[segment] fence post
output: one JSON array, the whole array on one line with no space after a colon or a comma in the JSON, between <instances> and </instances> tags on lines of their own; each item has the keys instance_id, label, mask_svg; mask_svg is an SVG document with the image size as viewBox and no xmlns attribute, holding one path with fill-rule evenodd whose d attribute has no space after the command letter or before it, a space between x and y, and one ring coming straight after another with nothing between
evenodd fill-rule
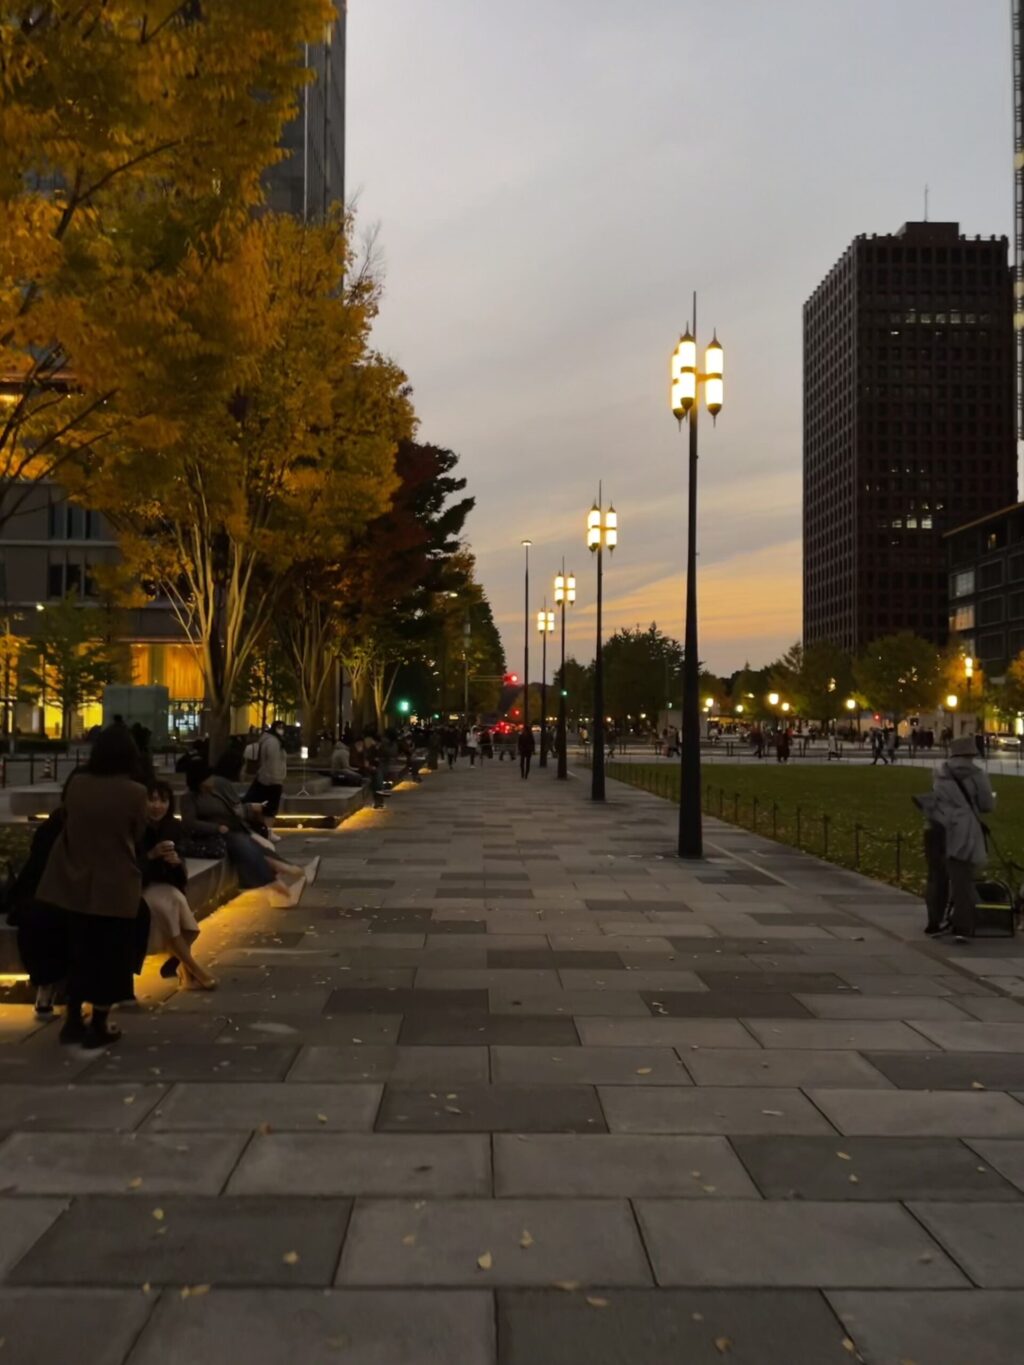
<instances>
[{"instance_id":1,"label":"fence post","mask_svg":"<svg viewBox=\"0 0 1024 1365\"><path fill-rule=\"evenodd\" d=\"M739 803L740 797L738 792L734 792L733 797L733 823L737 825L739 824Z\"/></svg>"},{"instance_id":2,"label":"fence post","mask_svg":"<svg viewBox=\"0 0 1024 1365\"><path fill-rule=\"evenodd\" d=\"M719 788L719 818L724 818L724 788Z\"/></svg>"},{"instance_id":3,"label":"fence post","mask_svg":"<svg viewBox=\"0 0 1024 1365\"><path fill-rule=\"evenodd\" d=\"M752 828L754 833L757 834L758 820L758 797L755 795L752 799Z\"/></svg>"},{"instance_id":4,"label":"fence post","mask_svg":"<svg viewBox=\"0 0 1024 1365\"><path fill-rule=\"evenodd\" d=\"M829 850L829 817L827 813L823 813L822 818L823 840L823 856L827 861Z\"/></svg>"},{"instance_id":5,"label":"fence post","mask_svg":"<svg viewBox=\"0 0 1024 1365\"><path fill-rule=\"evenodd\" d=\"M801 807L797 804L796 811L796 847L800 849L801 843Z\"/></svg>"},{"instance_id":6,"label":"fence post","mask_svg":"<svg viewBox=\"0 0 1024 1365\"><path fill-rule=\"evenodd\" d=\"M860 865L860 837L862 828L859 823L854 825L854 856L855 868L859 869Z\"/></svg>"},{"instance_id":7,"label":"fence post","mask_svg":"<svg viewBox=\"0 0 1024 1365\"><path fill-rule=\"evenodd\" d=\"M773 838L777 838L777 826L778 808L777 803L773 802L772 807L772 832Z\"/></svg>"},{"instance_id":8,"label":"fence post","mask_svg":"<svg viewBox=\"0 0 1024 1365\"><path fill-rule=\"evenodd\" d=\"M895 843L896 851L896 883L898 887L902 884L901 862L902 848L902 833L897 830Z\"/></svg>"}]
</instances>

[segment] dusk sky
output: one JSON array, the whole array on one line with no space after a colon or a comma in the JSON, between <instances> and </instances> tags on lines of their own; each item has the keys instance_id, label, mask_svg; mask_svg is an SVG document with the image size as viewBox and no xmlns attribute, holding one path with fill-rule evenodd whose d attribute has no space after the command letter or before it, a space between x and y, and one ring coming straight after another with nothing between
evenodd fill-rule
<instances>
[{"instance_id":1,"label":"dusk sky","mask_svg":"<svg viewBox=\"0 0 1024 1365\"><path fill-rule=\"evenodd\" d=\"M801 311L803 302L858 232L889 232L922 215L927 181L932 219L959 220L965 233L1012 234L1011 6L1005 0L722 0L713 8L693 0L349 0L348 193L357 199L361 229L379 223L386 290L376 343L405 367L414 386L421 438L455 449L477 505L466 530L513 669L522 661L522 538L532 538L532 610L538 609L563 556L579 578L579 604L570 620L572 651L584 662L593 655L593 566L584 545L585 516L601 478L620 515L620 544L606 576L605 629L652 622L681 639L685 556L685 445L667 408L668 360L698 289L702 343L716 326L726 351L726 406L716 428L701 426L700 577L701 657L715 673L770 661L801 634Z\"/></svg>"}]
</instances>

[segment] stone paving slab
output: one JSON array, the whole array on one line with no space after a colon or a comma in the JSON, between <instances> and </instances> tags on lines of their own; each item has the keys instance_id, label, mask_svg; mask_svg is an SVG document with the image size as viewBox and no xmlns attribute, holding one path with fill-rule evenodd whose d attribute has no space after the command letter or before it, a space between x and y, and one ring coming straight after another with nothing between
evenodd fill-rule
<instances>
[{"instance_id":1,"label":"stone paving slab","mask_svg":"<svg viewBox=\"0 0 1024 1365\"><path fill-rule=\"evenodd\" d=\"M560 1132L591 1133L607 1131L604 1116L593 1086L524 1086L496 1084L464 1086L454 1091L427 1091L388 1086L376 1125L378 1132Z\"/></svg>"},{"instance_id":2,"label":"stone paving slab","mask_svg":"<svg viewBox=\"0 0 1024 1365\"><path fill-rule=\"evenodd\" d=\"M232 1044L242 1047L289 1043L290 1056L294 1058L296 1048L306 1045L317 1046L374 1045L393 1044L397 1042L402 1023L402 1015L371 1015L286 1016L268 1015L237 1016L227 1021L223 1034L216 1040L221 1047Z\"/></svg>"},{"instance_id":3,"label":"stone paving slab","mask_svg":"<svg viewBox=\"0 0 1024 1365\"><path fill-rule=\"evenodd\" d=\"M627 1017L650 1017L651 1010L639 992L623 990L574 990L528 991L499 986L489 991L489 1008L492 1015L526 1016Z\"/></svg>"},{"instance_id":4,"label":"stone paving slab","mask_svg":"<svg viewBox=\"0 0 1024 1365\"><path fill-rule=\"evenodd\" d=\"M94 1365L122 1365L152 1310L155 1296L144 1295L136 1288L130 1292L96 1288L81 1290L63 1288L51 1291L0 1287L0 1337L4 1342L4 1354L17 1365L50 1365L68 1358L71 1342L76 1358Z\"/></svg>"},{"instance_id":5,"label":"stone paving slab","mask_svg":"<svg viewBox=\"0 0 1024 1365\"><path fill-rule=\"evenodd\" d=\"M175 1087L159 1105L146 1125L147 1131L194 1131L232 1130L253 1131L266 1124L275 1130L290 1130L370 1132L373 1128L384 1086L299 1083L283 1086L279 1084L234 1084L226 1091L214 1084L186 1084Z\"/></svg>"},{"instance_id":6,"label":"stone paving slab","mask_svg":"<svg viewBox=\"0 0 1024 1365\"><path fill-rule=\"evenodd\" d=\"M755 1133L828 1134L834 1130L822 1113L797 1089L701 1086L679 1090L644 1088L600 1087L598 1092L608 1121L609 1130L614 1133L646 1133L739 1134Z\"/></svg>"},{"instance_id":7,"label":"stone paving slab","mask_svg":"<svg viewBox=\"0 0 1024 1365\"><path fill-rule=\"evenodd\" d=\"M221 1365L233 1359L249 1365L278 1365L291 1359L322 1365L338 1360L354 1365L495 1365L494 1305L489 1293L469 1291L430 1293L404 1289L400 1291L226 1290L184 1300L169 1292L163 1296L129 1361L131 1365Z\"/></svg>"},{"instance_id":8,"label":"stone paving slab","mask_svg":"<svg viewBox=\"0 0 1024 1365\"><path fill-rule=\"evenodd\" d=\"M851 1204L769 1201L640 1201L636 1205L641 1229L660 1286L878 1287L894 1289L912 1287L959 1288L969 1283L905 1209L895 1204Z\"/></svg>"},{"instance_id":9,"label":"stone paving slab","mask_svg":"<svg viewBox=\"0 0 1024 1365\"><path fill-rule=\"evenodd\" d=\"M227 1187L227 1194L275 1194L284 1191L297 1195L351 1196L402 1195L430 1197L486 1195L491 1189L490 1142L482 1135L411 1135L385 1133L368 1135L272 1134L252 1140Z\"/></svg>"},{"instance_id":10,"label":"stone paving slab","mask_svg":"<svg viewBox=\"0 0 1024 1365\"><path fill-rule=\"evenodd\" d=\"M0 1278L5 1278L13 1268L61 1215L67 1207L66 1201L49 1198L0 1198Z\"/></svg>"},{"instance_id":11,"label":"stone paving slab","mask_svg":"<svg viewBox=\"0 0 1024 1365\"><path fill-rule=\"evenodd\" d=\"M355 1206L336 1281L343 1285L429 1285L471 1287L503 1285L550 1286L557 1281L632 1286L651 1284L650 1270L628 1202L612 1200L464 1200L419 1203L396 1200L359 1201Z\"/></svg>"},{"instance_id":12,"label":"stone paving slab","mask_svg":"<svg viewBox=\"0 0 1024 1365\"><path fill-rule=\"evenodd\" d=\"M351 1207L351 1201L284 1197L262 1198L181 1198L173 1196L153 1207L152 1201L124 1198L78 1198L20 1262L10 1279L19 1284L188 1285L198 1283L214 1285L327 1286L332 1282Z\"/></svg>"},{"instance_id":13,"label":"stone paving slab","mask_svg":"<svg viewBox=\"0 0 1024 1365\"><path fill-rule=\"evenodd\" d=\"M978 1287L992 1289L1024 1288L1024 1205L939 1202L914 1202L907 1206Z\"/></svg>"},{"instance_id":14,"label":"stone paving slab","mask_svg":"<svg viewBox=\"0 0 1024 1365\"><path fill-rule=\"evenodd\" d=\"M966 1090L982 1087L994 1090L1024 1088L1024 1056L1005 1053L869 1053L864 1054L867 1060L896 1086L905 1089Z\"/></svg>"},{"instance_id":15,"label":"stone paving slab","mask_svg":"<svg viewBox=\"0 0 1024 1365\"><path fill-rule=\"evenodd\" d=\"M64 1087L10 1083L3 1087L0 1097L0 1119L7 1128L24 1131L47 1130L90 1130L131 1131L142 1123L167 1093L167 1087L159 1085L112 1085L102 1088L70 1084Z\"/></svg>"},{"instance_id":16,"label":"stone paving slab","mask_svg":"<svg viewBox=\"0 0 1024 1365\"><path fill-rule=\"evenodd\" d=\"M577 1025L580 1042L585 1046L623 1047L668 1046L682 1049L697 1048L747 1048L761 1051L761 1046L748 1030L737 1020L700 1018L692 1019L636 1019L582 1018Z\"/></svg>"},{"instance_id":17,"label":"stone paving slab","mask_svg":"<svg viewBox=\"0 0 1024 1365\"><path fill-rule=\"evenodd\" d=\"M945 1050L955 1052L993 1052L1024 1053L1024 1025L995 1023L922 1021L918 1030L924 1037Z\"/></svg>"},{"instance_id":18,"label":"stone paving slab","mask_svg":"<svg viewBox=\"0 0 1024 1365\"><path fill-rule=\"evenodd\" d=\"M758 1197L758 1191L723 1137L695 1136L604 1135L582 1139L557 1135L498 1135L494 1137L495 1193L503 1197L541 1196L555 1198L606 1198L651 1196L697 1198L730 1197Z\"/></svg>"},{"instance_id":19,"label":"stone paving slab","mask_svg":"<svg viewBox=\"0 0 1024 1365\"><path fill-rule=\"evenodd\" d=\"M816 1018L838 1020L902 1020L908 1018L919 1020L964 1020L968 1017L950 998L885 996L879 997L803 994L796 997Z\"/></svg>"},{"instance_id":20,"label":"stone paving slab","mask_svg":"<svg viewBox=\"0 0 1024 1365\"><path fill-rule=\"evenodd\" d=\"M299 1082L328 1082L332 1084L381 1081L397 1085L440 1085L447 1089L460 1084L487 1083L490 1072L490 1056L487 1047L404 1047L371 1045L344 1047L320 1046L303 1047L287 1076L289 1085Z\"/></svg>"},{"instance_id":21,"label":"stone paving slab","mask_svg":"<svg viewBox=\"0 0 1024 1365\"><path fill-rule=\"evenodd\" d=\"M843 1332L821 1295L805 1291L628 1290L611 1289L592 1295L525 1290L498 1292L498 1332L502 1344L501 1365L659 1365L720 1365L723 1360L739 1365L847 1365L852 1358L842 1345Z\"/></svg>"},{"instance_id":22,"label":"stone paving slab","mask_svg":"<svg viewBox=\"0 0 1024 1365\"><path fill-rule=\"evenodd\" d=\"M977 1292L966 1294L898 1292L829 1292L828 1299L866 1360L873 1365L907 1365L908 1361L924 1365L1008 1365L1019 1357L1024 1331L1024 1292Z\"/></svg>"},{"instance_id":23,"label":"stone paving slab","mask_svg":"<svg viewBox=\"0 0 1024 1365\"><path fill-rule=\"evenodd\" d=\"M1024 1137L1024 1106L1005 1094L996 1092L932 1092L903 1090L875 1091L831 1089L812 1089L808 1093L820 1110L833 1122L840 1132L852 1135L913 1136Z\"/></svg>"},{"instance_id":24,"label":"stone paving slab","mask_svg":"<svg viewBox=\"0 0 1024 1365\"><path fill-rule=\"evenodd\" d=\"M228 1083L283 1079L297 1054L298 1043L289 1046L257 1044L247 1047L212 1042L180 1045L176 1043L144 1045L125 1040L115 1048L103 1053L81 1080L89 1083L138 1081L164 1084L169 1082L215 1080L219 1083Z\"/></svg>"},{"instance_id":25,"label":"stone paving slab","mask_svg":"<svg viewBox=\"0 0 1024 1365\"><path fill-rule=\"evenodd\" d=\"M686 1066L697 1085L720 1086L760 1086L775 1087L833 1086L890 1089L893 1083L857 1051L754 1049L749 1048L700 1048L680 1051Z\"/></svg>"},{"instance_id":26,"label":"stone paving slab","mask_svg":"<svg viewBox=\"0 0 1024 1365\"><path fill-rule=\"evenodd\" d=\"M495 1084L606 1085L687 1086L692 1084L691 1077L672 1048L622 1048L581 1046L567 1049L498 1047L492 1048L492 1073Z\"/></svg>"},{"instance_id":27,"label":"stone paving slab","mask_svg":"<svg viewBox=\"0 0 1024 1365\"><path fill-rule=\"evenodd\" d=\"M217 1194L223 1187L248 1140L247 1135L198 1133L190 1135L37 1132L12 1134L0 1146L0 1188L19 1193L56 1194L133 1193L146 1198L158 1193Z\"/></svg>"},{"instance_id":28,"label":"stone paving slab","mask_svg":"<svg viewBox=\"0 0 1024 1365\"><path fill-rule=\"evenodd\" d=\"M553 1016L496 1015L483 1011L438 1012L405 1018L398 1039L403 1046L455 1046L466 1045L553 1046L560 1047L576 1045L580 1040L572 1018Z\"/></svg>"},{"instance_id":29,"label":"stone paving slab","mask_svg":"<svg viewBox=\"0 0 1024 1365\"><path fill-rule=\"evenodd\" d=\"M778 1018L747 1018L743 1020L754 1036L765 1048L890 1051L930 1051L929 1041L905 1023L884 1021L835 1021L817 1020L795 1021Z\"/></svg>"},{"instance_id":30,"label":"stone paving slab","mask_svg":"<svg viewBox=\"0 0 1024 1365\"><path fill-rule=\"evenodd\" d=\"M1017 1188L1024 1193L1024 1141L1008 1139L973 1139L966 1143L986 1164L990 1165Z\"/></svg>"},{"instance_id":31,"label":"stone paving slab","mask_svg":"<svg viewBox=\"0 0 1024 1365\"><path fill-rule=\"evenodd\" d=\"M873 1201L921 1199L972 1200L1015 1200L1021 1191L991 1168L996 1164L979 1161L978 1153L959 1140L942 1138L818 1137L736 1136L731 1144L766 1199Z\"/></svg>"}]
</instances>

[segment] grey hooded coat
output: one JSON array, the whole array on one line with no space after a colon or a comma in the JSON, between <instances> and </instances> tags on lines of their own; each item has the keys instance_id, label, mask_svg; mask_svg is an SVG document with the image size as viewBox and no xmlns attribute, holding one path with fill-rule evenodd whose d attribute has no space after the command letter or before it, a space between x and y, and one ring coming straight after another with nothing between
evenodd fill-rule
<instances>
[{"instance_id":1,"label":"grey hooded coat","mask_svg":"<svg viewBox=\"0 0 1024 1365\"><path fill-rule=\"evenodd\" d=\"M980 866L987 862L986 840L981 815L994 809L994 797L987 773L966 756L954 756L937 768L934 775L932 792L913 799L927 818L943 828L946 836L946 856Z\"/></svg>"}]
</instances>

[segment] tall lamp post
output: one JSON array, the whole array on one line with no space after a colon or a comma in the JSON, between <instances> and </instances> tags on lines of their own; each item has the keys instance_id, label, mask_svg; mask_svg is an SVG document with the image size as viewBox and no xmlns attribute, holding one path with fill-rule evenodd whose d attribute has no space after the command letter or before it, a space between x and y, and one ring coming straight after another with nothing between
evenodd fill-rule
<instances>
[{"instance_id":1,"label":"tall lamp post","mask_svg":"<svg viewBox=\"0 0 1024 1365\"><path fill-rule=\"evenodd\" d=\"M542 640L541 722L540 751L539 767L547 768L547 724L546 719L547 665L546 661L547 635L554 631L554 612L547 609L545 600L544 608L537 613L537 628Z\"/></svg>"},{"instance_id":2,"label":"tall lamp post","mask_svg":"<svg viewBox=\"0 0 1024 1365\"><path fill-rule=\"evenodd\" d=\"M597 577L596 612L596 640L594 674L594 708L592 738L592 799L599 802L605 799L604 689L602 631L603 583L603 552L606 547L611 554L617 545L618 519L614 507L603 509L603 489L599 484L599 496L587 517L587 548L596 555Z\"/></svg>"},{"instance_id":3,"label":"tall lamp post","mask_svg":"<svg viewBox=\"0 0 1024 1365\"><path fill-rule=\"evenodd\" d=\"M530 616L529 599L529 550L532 545L532 540L525 539L521 542L524 549L525 559L524 582L524 661L523 682L524 710L523 720L526 730L530 730L529 703L529 643L530 629L529 620Z\"/></svg>"},{"instance_id":4,"label":"tall lamp post","mask_svg":"<svg viewBox=\"0 0 1024 1365\"><path fill-rule=\"evenodd\" d=\"M556 576L554 593L556 606L560 609L561 623L561 651L560 692L558 724L558 745L557 776L558 780L567 780L567 742L566 723L567 693L565 672L566 662L566 608L575 604L576 597L576 580L574 575L565 575L565 563L563 558L561 573Z\"/></svg>"},{"instance_id":5,"label":"tall lamp post","mask_svg":"<svg viewBox=\"0 0 1024 1365\"><path fill-rule=\"evenodd\" d=\"M681 858L698 859L702 857L699 666L696 577L698 423L699 391L703 385L706 408L715 421L723 405L723 350L715 335L705 354L705 372L700 373L697 363L697 299L694 293L692 325L681 338L671 360L671 408L681 430L684 419L689 423L688 527L684 672L681 735L681 764L678 851Z\"/></svg>"}]
</instances>

